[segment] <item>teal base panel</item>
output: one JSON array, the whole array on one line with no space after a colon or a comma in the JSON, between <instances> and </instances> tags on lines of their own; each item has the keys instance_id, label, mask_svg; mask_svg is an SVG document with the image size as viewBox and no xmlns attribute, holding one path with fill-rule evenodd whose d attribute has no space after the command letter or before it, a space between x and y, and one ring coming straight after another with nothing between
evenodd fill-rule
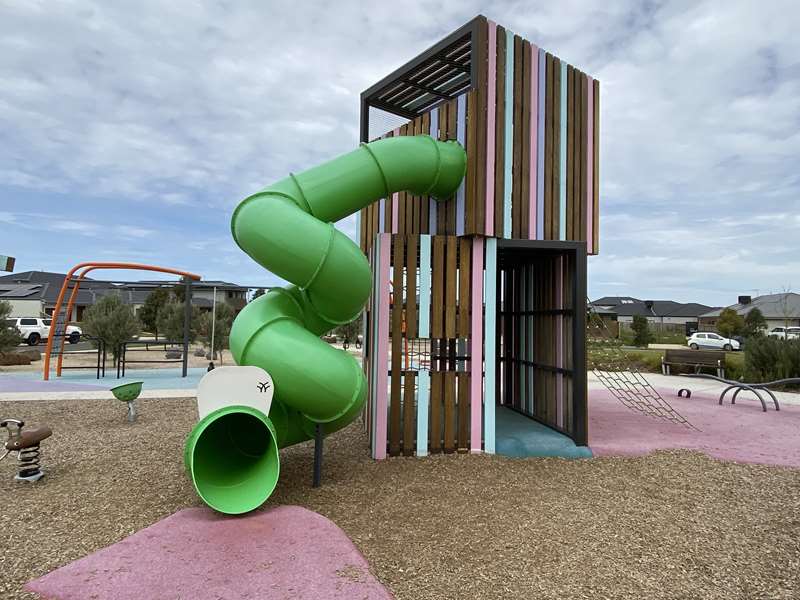
<instances>
[{"instance_id":1,"label":"teal base panel","mask_svg":"<svg viewBox=\"0 0 800 600\"><path fill-rule=\"evenodd\" d=\"M517 458L536 457L589 458L593 456L591 450L585 446L577 446L572 439L534 420L503 406L497 406L495 416L496 454Z\"/></svg>"}]
</instances>

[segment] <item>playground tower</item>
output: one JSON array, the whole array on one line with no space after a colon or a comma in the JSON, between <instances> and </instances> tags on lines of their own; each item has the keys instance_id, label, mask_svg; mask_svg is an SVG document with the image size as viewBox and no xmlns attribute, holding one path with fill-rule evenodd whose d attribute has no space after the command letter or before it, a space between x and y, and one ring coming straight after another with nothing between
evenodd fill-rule
<instances>
[{"instance_id":1,"label":"playground tower","mask_svg":"<svg viewBox=\"0 0 800 600\"><path fill-rule=\"evenodd\" d=\"M364 320L364 365L368 389L366 417L373 457L463 451L495 453L497 410L513 410L569 437L579 446L587 445L587 393L585 339L587 254L598 253L599 191L599 82L571 65L480 15L361 94L361 141L426 133L439 140L457 140L467 152L466 176L454 196L441 200L400 191L371 204L359 212L359 240L372 268L373 285Z\"/></svg>"}]
</instances>

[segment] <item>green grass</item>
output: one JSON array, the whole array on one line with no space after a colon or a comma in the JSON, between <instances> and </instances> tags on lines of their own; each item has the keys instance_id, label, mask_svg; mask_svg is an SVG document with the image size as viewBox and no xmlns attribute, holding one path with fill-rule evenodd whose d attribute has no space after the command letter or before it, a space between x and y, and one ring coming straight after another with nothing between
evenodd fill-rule
<instances>
[{"instance_id":1,"label":"green grass","mask_svg":"<svg viewBox=\"0 0 800 600\"><path fill-rule=\"evenodd\" d=\"M661 373L661 361L665 351L656 349L647 349L623 350L618 346L622 344L598 344L590 342L587 346L587 354L590 367L594 364L603 364L609 368L626 369L629 363L635 368L643 372ZM726 352L726 378L731 379L739 379L744 373L744 352ZM674 374L691 371L689 369L674 367L670 370Z\"/></svg>"}]
</instances>

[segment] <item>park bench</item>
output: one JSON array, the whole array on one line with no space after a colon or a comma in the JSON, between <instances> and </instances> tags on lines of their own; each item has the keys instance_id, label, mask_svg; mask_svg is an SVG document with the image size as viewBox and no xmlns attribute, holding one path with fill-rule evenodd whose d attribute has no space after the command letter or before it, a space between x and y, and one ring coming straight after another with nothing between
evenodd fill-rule
<instances>
[{"instance_id":1,"label":"park bench","mask_svg":"<svg viewBox=\"0 0 800 600\"><path fill-rule=\"evenodd\" d=\"M725 378L725 352L713 350L671 349L667 349L662 359L662 373L666 375L670 375L670 366L686 366L694 368L694 373L700 373L700 369L707 368L714 369L718 377Z\"/></svg>"}]
</instances>

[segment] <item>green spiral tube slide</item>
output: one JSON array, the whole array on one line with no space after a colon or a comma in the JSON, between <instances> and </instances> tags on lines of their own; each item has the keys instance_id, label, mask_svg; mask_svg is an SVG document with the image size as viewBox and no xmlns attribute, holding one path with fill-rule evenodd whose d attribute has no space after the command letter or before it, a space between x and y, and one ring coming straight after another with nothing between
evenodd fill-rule
<instances>
[{"instance_id":1,"label":"green spiral tube slide","mask_svg":"<svg viewBox=\"0 0 800 600\"><path fill-rule=\"evenodd\" d=\"M313 438L316 424L323 424L326 435L349 424L361 411L367 394L365 376L357 361L348 353L334 348L320 339L324 333L359 316L372 288L370 266L358 246L331 224L382 198L403 189L417 195L447 198L454 194L464 176L467 161L464 150L454 141L440 142L427 135L389 138L361 145L358 149L299 174L294 174L242 201L234 211L231 222L232 236L241 249L266 269L294 285L273 290L248 304L235 319L229 338L231 351L237 364L261 367L271 375L275 389L269 415L254 415L253 408L236 406L236 402L201 419L186 442L185 463L197 492L207 504L221 513L238 514L255 509L269 497L277 482L280 467L277 449Z\"/></svg>"}]
</instances>

